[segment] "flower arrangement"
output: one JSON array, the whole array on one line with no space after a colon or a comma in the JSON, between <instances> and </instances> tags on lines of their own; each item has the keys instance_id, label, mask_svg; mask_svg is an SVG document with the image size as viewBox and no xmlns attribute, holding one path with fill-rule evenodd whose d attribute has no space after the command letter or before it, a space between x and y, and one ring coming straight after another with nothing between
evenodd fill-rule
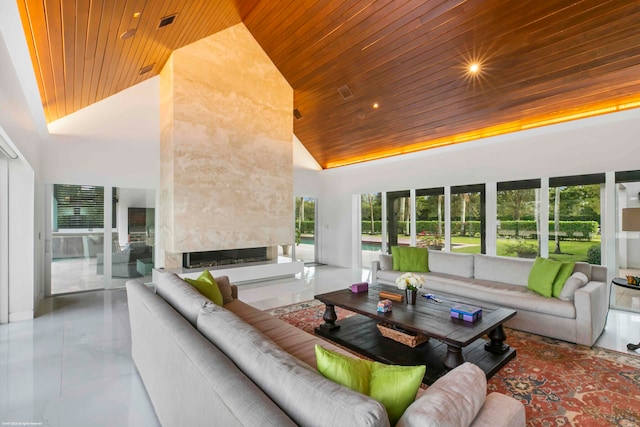
<instances>
[{"instance_id":1,"label":"flower arrangement","mask_svg":"<svg viewBox=\"0 0 640 427\"><path fill-rule=\"evenodd\" d=\"M410 273L405 273L396 279L396 284L399 289L404 290L409 289L407 290L412 290L417 291L417 289L422 287L425 281L424 276L415 274L408 272Z\"/></svg>"}]
</instances>

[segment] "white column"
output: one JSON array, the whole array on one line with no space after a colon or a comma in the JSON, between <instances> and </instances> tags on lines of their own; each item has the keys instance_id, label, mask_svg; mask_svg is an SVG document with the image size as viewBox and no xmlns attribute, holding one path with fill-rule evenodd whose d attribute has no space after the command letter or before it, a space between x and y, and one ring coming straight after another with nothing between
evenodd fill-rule
<instances>
[{"instance_id":1,"label":"white column","mask_svg":"<svg viewBox=\"0 0 640 427\"><path fill-rule=\"evenodd\" d=\"M411 214L410 221L410 246L415 247L417 242L416 235L416 190L411 188L410 193L410 216Z\"/></svg>"},{"instance_id":2,"label":"white column","mask_svg":"<svg viewBox=\"0 0 640 427\"><path fill-rule=\"evenodd\" d=\"M104 198L103 202L104 212L104 243L103 247L104 251L103 263L104 283L105 290L112 288L112 279L111 281L112 271L113 236L112 229L112 186L104 186Z\"/></svg>"},{"instance_id":3,"label":"white column","mask_svg":"<svg viewBox=\"0 0 640 427\"><path fill-rule=\"evenodd\" d=\"M615 181L615 172L606 172L605 176L604 205L604 209L601 209L601 264L607 266L607 278L608 284L617 275L616 244L616 214L617 216Z\"/></svg>"},{"instance_id":4,"label":"white column","mask_svg":"<svg viewBox=\"0 0 640 427\"><path fill-rule=\"evenodd\" d=\"M495 256L497 252L497 182L487 182L485 185L485 212L486 216L485 220L486 228L486 254Z\"/></svg>"},{"instance_id":5,"label":"white column","mask_svg":"<svg viewBox=\"0 0 640 427\"><path fill-rule=\"evenodd\" d=\"M451 186L445 186L444 189L444 227L445 251L451 251L451 196Z\"/></svg>"},{"instance_id":6,"label":"white column","mask_svg":"<svg viewBox=\"0 0 640 427\"><path fill-rule=\"evenodd\" d=\"M9 245L8 208L9 199L8 194L9 189L8 180L8 173L7 160L4 156L0 155L0 324L8 323L9 317L9 266L8 261Z\"/></svg>"},{"instance_id":7,"label":"white column","mask_svg":"<svg viewBox=\"0 0 640 427\"><path fill-rule=\"evenodd\" d=\"M542 177L540 187L540 228L541 226L540 235L540 256L547 259L549 255L549 248L548 244L549 240L549 230L548 226L549 220L549 177Z\"/></svg>"},{"instance_id":8,"label":"white column","mask_svg":"<svg viewBox=\"0 0 640 427\"><path fill-rule=\"evenodd\" d=\"M361 198L360 194L353 194L352 197L352 247L352 268L358 268L362 267L362 258L361 241L362 237L361 222Z\"/></svg>"},{"instance_id":9,"label":"white column","mask_svg":"<svg viewBox=\"0 0 640 427\"><path fill-rule=\"evenodd\" d=\"M381 211L382 209L381 215L381 253L386 254L388 249L387 246L387 199L386 192L381 192Z\"/></svg>"}]
</instances>

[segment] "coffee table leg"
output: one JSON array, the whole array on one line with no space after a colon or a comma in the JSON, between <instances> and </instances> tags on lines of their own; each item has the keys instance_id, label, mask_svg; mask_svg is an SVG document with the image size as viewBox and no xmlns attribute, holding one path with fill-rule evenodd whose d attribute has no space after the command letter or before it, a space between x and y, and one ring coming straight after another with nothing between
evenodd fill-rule
<instances>
[{"instance_id":1,"label":"coffee table leg","mask_svg":"<svg viewBox=\"0 0 640 427\"><path fill-rule=\"evenodd\" d=\"M462 348L449 345L447 347L447 353L445 357L444 364L445 367L450 370L455 368L460 365L464 363L464 358L462 354Z\"/></svg>"},{"instance_id":2,"label":"coffee table leg","mask_svg":"<svg viewBox=\"0 0 640 427\"><path fill-rule=\"evenodd\" d=\"M490 331L488 335L492 342L485 344L485 350L492 353L499 354L504 354L511 348L503 342L506 340L506 335L502 326L500 325L494 329Z\"/></svg>"},{"instance_id":3,"label":"coffee table leg","mask_svg":"<svg viewBox=\"0 0 640 427\"><path fill-rule=\"evenodd\" d=\"M340 325L336 325L335 322L337 318L334 305L330 304L325 304L325 311L323 315L323 320L326 322L318 326L322 329L328 331L334 330L340 328Z\"/></svg>"}]
</instances>

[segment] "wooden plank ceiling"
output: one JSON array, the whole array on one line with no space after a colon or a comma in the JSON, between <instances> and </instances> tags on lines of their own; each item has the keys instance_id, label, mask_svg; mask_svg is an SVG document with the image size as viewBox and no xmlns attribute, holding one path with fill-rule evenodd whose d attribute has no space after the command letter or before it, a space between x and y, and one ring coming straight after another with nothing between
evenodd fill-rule
<instances>
[{"instance_id":1,"label":"wooden plank ceiling","mask_svg":"<svg viewBox=\"0 0 640 427\"><path fill-rule=\"evenodd\" d=\"M640 3L636 0L426 0L214 0L18 0L47 119L55 120L159 73L171 51L242 21L294 89L295 105L302 117L294 121L294 132L322 167L329 167L469 140L474 138L582 116L596 109L606 112L639 105L640 97ZM174 25L158 29L160 18L177 13ZM121 41L119 35L134 27L136 36ZM472 62L480 63L480 71L472 76L467 69ZM337 90L346 85L353 95L345 100ZM150 72L140 75L141 67L155 64Z\"/></svg>"}]
</instances>

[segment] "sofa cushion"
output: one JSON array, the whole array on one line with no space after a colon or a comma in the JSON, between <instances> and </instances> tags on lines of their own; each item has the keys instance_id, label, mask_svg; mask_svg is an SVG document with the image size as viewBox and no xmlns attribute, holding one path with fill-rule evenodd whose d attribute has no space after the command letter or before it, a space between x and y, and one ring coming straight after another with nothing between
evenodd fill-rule
<instances>
[{"instance_id":1,"label":"sofa cushion","mask_svg":"<svg viewBox=\"0 0 640 427\"><path fill-rule=\"evenodd\" d=\"M478 279L505 283L524 286L528 286L529 273L533 264L534 260L509 257L491 256L479 254L474 254L474 277Z\"/></svg>"},{"instance_id":2,"label":"sofa cushion","mask_svg":"<svg viewBox=\"0 0 640 427\"><path fill-rule=\"evenodd\" d=\"M548 297L552 296L554 281L563 263L545 258L538 257L535 261L530 271L527 288L543 296Z\"/></svg>"},{"instance_id":3,"label":"sofa cushion","mask_svg":"<svg viewBox=\"0 0 640 427\"><path fill-rule=\"evenodd\" d=\"M173 273L165 272L159 274L156 285L156 293L166 301L177 311L191 323L195 325L200 309L208 304L213 304L210 300L201 294L192 286Z\"/></svg>"},{"instance_id":4,"label":"sofa cushion","mask_svg":"<svg viewBox=\"0 0 640 427\"><path fill-rule=\"evenodd\" d=\"M206 270L196 279L185 278L184 280L193 286L203 295L219 306L223 306L223 297L217 283L208 270Z\"/></svg>"},{"instance_id":5,"label":"sofa cushion","mask_svg":"<svg viewBox=\"0 0 640 427\"><path fill-rule=\"evenodd\" d=\"M403 274L404 273L400 271L390 270L381 270L379 271L378 271L376 279L379 281L383 281L395 284L395 280Z\"/></svg>"},{"instance_id":6,"label":"sofa cushion","mask_svg":"<svg viewBox=\"0 0 640 427\"><path fill-rule=\"evenodd\" d=\"M453 297L462 296L477 301L477 304L486 303L491 306L496 305L508 307L514 309L546 314L575 320L576 314L576 309L573 303L554 298L546 298L530 290L525 286L513 285L497 282L475 279L459 279L454 276L435 273L428 273L426 277L425 287L437 295L439 294L445 296L449 292Z\"/></svg>"},{"instance_id":7,"label":"sofa cushion","mask_svg":"<svg viewBox=\"0 0 640 427\"><path fill-rule=\"evenodd\" d=\"M568 262L563 262L554 281L553 286L552 296L556 298L560 296L561 291L566 281L571 275L573 271L575 265L575 261L570 261Z\"/></svg>"},{"instance_id":8,"label":"sofa cushion","mask_svg":"<svg viewBox=\"0 0 640 427\"><path fill-rule=\"evenodd\" d=\"M421 384L426 370L426 366L408 366L388 365L376 362L348 357L323 348L318 344L315 348L318 371L331 380L361 393L368 395L382 403L387 410L391 425L395 425L408 406L415 400L417 392Z\"/></svg>"},{"instance_id":9,"label":"sofa cushion","mask_svg":"<svg viewBox=\"0 0 640 427\"><path fill-rule=\"evenodd\" d=\"M261 310L255 308L239 300L235 300L223 306L227 309L235 314L243 320L257 329L273 341L285 351L312 367L317 365L314 348L315 344L320 344L326 348L339 353L347 355L352 355L347 351L342 349L312 334L306 332L288 323Z\"/></svg>"},{"instance_id":10,"label":"sofa cushion","mask_svg":"<svg viewBox=\"0 0 640 427\"><path fill-rule=\"evenodd\" d=\"M429 272L428 258L429 252L426 248L422 248L405 246L393 246L392 250L393 270L405 272Z\"/></svg>"},{"instance_id":11,"label":"sofa cushion","mask_svg":"<svg viewBox=\"0 0 640 427\"><path fill-rule=\"evenodd\" d=\"M467 254L439 251L429 251L429 257L428 264L430 273L431 272L441 273L455 275L466 278L474 278L474 256L471 254Z\"/></svg>"},{"instance_id":12,"label":"sofa cushion","mask_svg":"<svg viewBox=\"0 0 640 427\"><path fill-rule=\"evenodd\" d=\"M385 254L380 254L379 259L379 263L381 271L382 270L393 270L393 258L391 255Z\"/></svg>"},{"instance_id":13,"label":"sofa cushion","mask_svg":"<svg viewBox=\"0 0 640 427\"><path fill-rule=\"evenodd\" d=\"M326 379L315 370L284 351L252 326L222 307L212 306L202 310L198 318L197 329L219 348L278 405L284 411L299 425L308 425L310 419L314 425L339 425L388 426L389 422L384 406L375 400Z\"/></svg>"},{"instance_id":14,"label":"sofa cushion","mask_svg":"<svg viewBox=\"0 0 640 427\"><path fill-rule=\"evenodd\" d=\"M586 285L588 281L587 277L584 273L576 272L569 277L565 283L559 296L559 299L566 301L573 301L575 293L578 289Z\"/></svg>"},{"instance_id":15,"label":"sofa cushion","mask_svg":"<svg viewBox=\"0 0 640 427\"><path fill-rule=\"evenodd\" d=\"M392 258L392 266L393 270L398 271L400 271L400 261L401 257L400 252L400 247L396 246L392 246L391 248Z\"/></svg>"},{"instance_id":16,"label":"sofa cushion","mask_svg":"<svg viewBox=\"0 0 640 427\"><path fill-rule=\"evenodd\" d=\"M409 406L402 416L397 424L398 427L411 426L470 426L485 401L487 384L484 372L474 364L466 362L432 384L422 396Z\"/></svg>"},{"instance_id":17,"label":"sofa cushion","mask_svg":"<svg viewBox=\"0 0 640 427\"><path fill-rule=\"evenodd\" d=\"M579 272L584 274L587 278L587 282L591 281L592 271L592 265L588 263L584 262L576 262L573 271L573 273Z\"/></svg>"}]
</instances>

